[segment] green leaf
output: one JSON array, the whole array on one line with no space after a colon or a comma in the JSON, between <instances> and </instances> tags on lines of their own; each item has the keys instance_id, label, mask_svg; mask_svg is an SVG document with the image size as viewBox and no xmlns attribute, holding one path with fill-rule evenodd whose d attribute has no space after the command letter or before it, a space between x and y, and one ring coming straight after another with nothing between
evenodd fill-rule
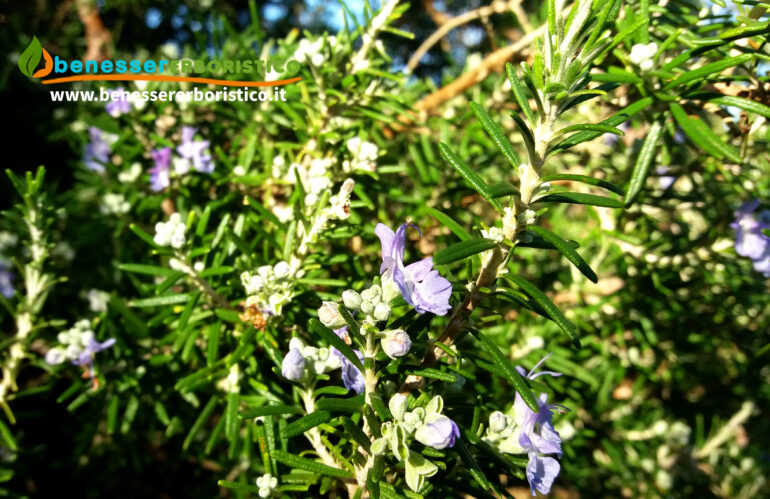
<instances>
[{"instance_id":1,"label":"green leaf","mask_svg":"<svg viewBox=\"0 0 770 499\"><path fill-rule=\"evenodd\" d=\"M458 438L455 443L455 447L463 462L472 476L485 491L493 488L492 484L486 477L483 471L478 464L463 440Z\"/></svg>"},{"instance_id":2,"label":"green leaf","mask_svg":"<svg viewBox=\"0 0 770 499\"><path fill-rule=\"evenodd\" d=\"M240 423L238 417L237 418L240 395L241 394L232 392L227 394L226 407L224 415L225 421L225 436L231 441L237 437L240 427Z\"/></svg>"},{"instance_id":3,"label":"green leaf","mask_svg":"<svg viewBox=\"0 0 770 499\"><path fill-rule=\"evenodd\" d=\"M600 124L616 127L653 103L652 96L641 99L621 110L615 115L600 122ZM565 139L554 147L553 151L565 150L576 145L593 139L601 135L603 132L589 131L582 131L571 136Z\"/></svg>"},{"instance_id":4,"label":"green leaf","mask_svg":"<svg viewBox=\"0 0 770 499\"><path fill-rule=\"evenodd\" d=\"M496 184L489 186L489 190L493 197L498 198L514 195L518 195L520 194L519 190L509 183L505 182L501 182Z\"/></svg>"},{"instance_id":5,"label":"green leaf","mask_svg":"<svg viewBox=\"0 0 770 499\"><path fill-rule=\"evenodd\" d=\"M239 417L243 419L248 419L272 415L295 414L300 414L304 411L296 407L280 404L275 405L270 405L262 407L254 408L239 413Z\"/></svg>"},{"instance_id":6,"label":"green leaf","mask_svg":"<svg viewBox=\"0 0 770 499\"><path fill-rule=\"evenodd\" d=\"M738 56L732 57L711 63L705 65L696 69L687 71L677 78L665 85L662 89L667 90L694 80L704 81L706 77L714 73L719 73L731 67L739 65L754 59L754 54L743 54Z\"/></svg>"},{"instance_id":7,"label":"green leaf","mask_svg":"<svg viewBox=\"0 0 770 499\"><path fill-rule=\"evenodd\" d=\"M309 414L304 416L296 420L284 427L281 431L281 437L287 439L301 434L321 424L328 422L333 418L331 412L324 410L317 410Z\"/></svg>"},{"instance_id":8,"label":"green leaf","mask_svg":"<svg viewBox=\"0 0 770 499\"><path fill-rule=\"evenodd\" d=\"M303 458L278 449L274 449L271 454L274 459L292 468L301 469L323 475L346 479L354 478L351 472L337 468L325 465L316 461Z\"/></svg>"},{"instance_id":9,"label":"green leaf","mask_svg":"<svg viewBox=\"0 0 770 499\"><path fill-rule=\"evenodd\" d=\"M488 239L482 238L474 238L453 244L448 247L441 250L434 255L433 261L435 265L442 265L454 262L471 256L484 251L497 247L498 243Z\"/></svg>"},{"instance_id":10,"label":"green leaf","mask_svg":"<svg viewBox=\"0 0 770 499\"><path fill-rule=\"evenodd\" d=\"M579 182L595 186L601 187L622 196L624 192L622 188L605 180L578 174L553 174L541 178L541 182L549 182L562 180Z\"/></svg>"},{"instance_id":11,"label":"green leaf","mask_svg":"<svg viewBox=\"0 0 770 499\"><path fill-rule=\"evenodd\" d=\"M605 73L590 73L591 80L604 83L631 83L636 84L643 83L643 79L632 73L614 68L610 68L611 70Z\"/></svg>"},{"instance_id":12,"label":"green leaf","mask_svg":"<svg viewBox=\"0 0 770 499\"><path fill-rule=\"evenodd\" d=\"M770 107L755 101L741 97L702 92L686 96L690 99L702 99L720 105L737 107L746 111L763 116L770 119Z\"/></svg>"},{"instance_id":13,"label":"green leaf","mask_svg":"<svg viewBox=\"0 0 770 499\"><path fill-rule=\"evenodd\" d=\"M514 96L522 111L530 123L535 123L536 119L534 114L530 106L522 85L516 74L515 67L510 63L506 63L506 73L511 85Z\"/></svg>"},{"instance_id":14,"label":"green leaf","mask_svg":"<svg viewBox=\"0 0 770 499\"><path fill-rule=\"evenodd\" d=\"M742 161L738 151L724 142L703 120L690 118L685 111L679 104L672 102L670 105L670 109L675 119L689 138L705 152L719 159L726 157L733 162L740 164Z\"/></svg>"},{"instance_id":15,"label":"green leaf","mask_svg":"<svg viewBox=\"0 0 770 499\"><path fill-rule=\"evenodd\" d=\"M425 209L428 214L437 220L443 225L447 227L462 240L467 240L473 237L459 224L447 215L426 205Z\"/></svg>"},{"instance_id":16,"label":"green leaf","mask_svg":"<svg viewBox=\"0 0 770 499\"><path fill-rule=\"evenodd\" d=\"M191 298L187 302L179 318L177 326L177 332L182 333L185 329L191 316L194 309L201 295L201 291L199 291L192 294Z\"/></svg>"},{"instance_id":17,"label":"green leaf","mask_svg":"<svg viewBox=\"0 0 770 499\"><path fill-rule=\"evenodd\" d=\"M663 117L660 117L651 124L637 157L634 166L625 201L626 208L631 205L643 188L658 149L658 143L664 129Z\"/></svg>"},{"instance_id":18,"label":"green leaf","mask_svg":"<svg viewBox=\"0 0 770 499\"><path fill-rule=\"evenodd\" d=\"M211 416L216 408L218 400L216 396L212 396L209 400L204 408L201 412L191 428L182 445L182 449L186 451L188 449L194 438Z\"/></svg>"},{"instance_id":19,"label":"green leaf","mask_svg":"<svg viewBox=\"0 0 770 499\"><path fill-rule=\"evenodd\" d=\"M528 234L532 239L526 242L520 239L517 244L517 247L530 248L542 249L555 250L559 250L549 242L544 240L531 231L524 231L524 234ZM578 248L581 246L576 241L570 240L566 240L567 244L573 248Z\"/></svg>"},{"instance_id":20,"label":"green leaf","mask_svg":"<svg viewBox=\"0 0 770 499\"><path fill-rule=\"evenodd\" d=\"M452 383L456 382L456 376L452 374L438 369L432 368L423 368L421 369L413 369L406 371L406 374L419 376L421 377L435 379Z\"/></svg>"},{"instance_id":21,"label":"green leaf","mask_svg":"<svg viewBox=\"0 0 770 499\"><path fill-rule=\"evenodd\" d=\"M130 301L129 306L134 308L143 307L150 307L161 306L184 303L190 299L190 294L181 294L173 293L171 294L163 295L142 299Z\"/></svg>"},{"instance_id":22,"label":"green leaf","mask_svg":"<svg viewBox=\"0 0 770 499\"><path fill-rule=\"evenodd\" d=\"M240 483L224 480L218 480L218 485L222 487L238 491L246 492L250 492L258 494L260 490L259 486Z\"/></svg>"},{"instance_id":23,"label":"green leaf","mask_svg":"<svg viewBox=\"0 0 770 499\"><path fill-rule=\"evenodd\" d=\"M475 102L471 102L470 107L485 130L503 155L514 168L518 167L522 163L515 152L510 141L505 135L500 127L489 115L485 109Z\"/></svg>"},{"instance_id":24,"label":"green leaf","mask_svg":"<svg viewBox=\"0 0 770 499\"><path fill-rule=\"evenodd\" d=\"M135 224L129 224L129 229L133 232L139 237L153 247L158 248L158 245L154 241L153 237Z\"/></svg>"},{"instance_id":25,"label":"green leaf","mask_svg":"<svg viewBox=\"0 0 770 499\"><path fill-rule=\"evenodd\" d=\"M558 192L556 193L550 193L536 199L535 202L565 203L589 205L595 206L615 208L623 208L623 203L616 199L604 196L600 196L589 194L570 192Z\"/></svg>"},{"instance_id":26,"label":"green leaf","mask_svg":"<svg viewBox=\"0 0 770 499\"><path fill-rule=\"evenodd\" d=\"M493 197L489 191L487 186L478 174L471 170L467 164L458 156L455 154L447 144L440 142L439 147L440 153L461 176L498 211L502 211L502 207L498 201Z\"/></svg>"},{"instance_id":27,"label":"green leaf","mask_svg":"<svg viewBox=\"0 0 770 499\"><path fill-rule=\"evenodd\" d=\"M508 359L491 340L478 330L471 330L471 332L482 344L492 357L493 361L506 376L527 405L535 412L539 412L539 405L537 400L528 386L525 379L515 368Z\"/></svg>"},{"instance_id":28,"label":"green leaf","mask_svg":"<svg viewBox=\"0 0 770 499\"><path fill-rule=\"evenodd\" d=\"M371 446L371 442L364 432L348 417L341 417L340 420L346 432L346 437L352 438L357 444L368 452Z\"/></svg>"},{"instance_id":29,"label":"green leaf","mask_svg":"<svg viewBox=\"0 0 770 499\"><path fill-rule=\"evenodd\" d=\"M20 54L18 62L18 67L25 76L32 77L39 62L42 56L42 47L35 35L32 40L25 50Z\"/></svg>"},{"instance_id":30,"label":"green leaf","mask_svg":"<svg viewBox=\"0 0 770 499\"><path fill-rule=\"evenodd\" d=\"M600 124L577 124L575 125L567 126L555 132L555 136L560 134L569 133L577 131L590 131L602 133L609 133L620 136L625 135L622 131L612 126Z\"/></svg>"},{"instance_id":31,"label":"green leaf","mask_svg":"<svg viewBox=\"0 0 770 499\"><path fill-rule=\"evenodd\" d=\"M317 319L311 318L309 322L309 330L319 336L331 346L335 347L356 367L363 372L364 369L358 357L351 347L344 342L336 333L324 325Z\"/></svg>"},{"instance_id":32,"label":"green leaf","mask_svg":"<svg viewBox=\"0 0 770 499\"><path fill-rule=\"evenodd\" d=\"M602 51L600 55L596 57L596 61L602 57L613 48L622 42L626 38L630 36L638 29L642 26L649 22L648 19L643 19L639 18L631 24L618 33L613 38L612 42Z\"/></svg>"},{"instance_id":33,"label":"green leaf","mask_svg":"<svg viewBox=\"0 0 770 499\"><path fill-rule=\"evenodd\" d=\"M536 225L528 226L528 230L536 234L546 241L550 243L555 247L572 263L577 267L579 271L595 284L598 280L595 273L575 249L565 240L551 231Z\"/></svg>"},{"instance_id":34,"label":"green leaf","mask_svg":"<svg viewBox=\"0 0 770 499\"><path fill-rule=\"evenodd\" d=\"M357 396L349 398L324 398L317 401L316 405L316 409L339 412L355 412L363 406L364 402L364 395L362 394Z\"/></svg>"},{"instance_id":35,"label":"green leaf","mask_svg":"<svg viewBox=\"0 0 770 499\"><path fill-rule=\"evenodd\" d=\"M122 263L118 265L118 269L124 271L142 274L160 276L169 277L177 274L178 271L169 268L157 266L134 263Z\"/></svg>"},{"instance_id":36,"label":"green leaf","mask_svg":"<svg viewBox=\"0 0 770 499\"><path fill-rule=\"evenodd\" d=\"M548 315L551 320L556 323L569 338L575 347L579 349L581 346L576 327L568 320L554 303L539 289L530 282L519 276L510 275L506 278L519 287L539 305Z\"/></svg>"}]
</instances>

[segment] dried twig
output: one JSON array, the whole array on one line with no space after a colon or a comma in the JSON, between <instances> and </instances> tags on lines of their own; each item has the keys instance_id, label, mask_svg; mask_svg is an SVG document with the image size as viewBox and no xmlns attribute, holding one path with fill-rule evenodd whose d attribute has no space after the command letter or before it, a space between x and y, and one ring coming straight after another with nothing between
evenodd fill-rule
<instances>
[{"instance_id":1,"label":"dried twig","mask_svg":"<svg viewBox=\"0 0 770 499\"><path fill-rule=\"evenodd\" d=\"M85 28L86 49L85 60L94 60L99 61L110 57L110 48L111 34L104 25L99 14L98 9L93 2L86 0L80 0L77 5L77 12L79 17Z\"/></svg>"},{"instance_id":2,"label":"dried twig","mask_svg":"<svg viewBox=\"0 0 770 499\"><path fill-rule=\"evenodd\" d=\"M422 58L431 48L448 34L453 29L477 19L487 18L493 14L499 14L509 10L514 10L512 5L519 2L516 0L507 1L501 0L495 0L492 4L463 13L440 24L438 29L420 45L408 62L405 72L409 75L416 67ZM524 21L521 21L524 27Z\"/></svg>"}]
</instances>

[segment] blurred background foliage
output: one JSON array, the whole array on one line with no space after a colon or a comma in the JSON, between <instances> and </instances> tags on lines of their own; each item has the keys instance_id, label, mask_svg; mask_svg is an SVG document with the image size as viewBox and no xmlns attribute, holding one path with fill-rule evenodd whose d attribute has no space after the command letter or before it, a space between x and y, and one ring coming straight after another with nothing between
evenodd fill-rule
<instances>
[{"instance_id":1,"label":"blurred background foliage","mask_svg":"<svg viewBox=\"0 0 770 499\"><path fill-rule=\"evenodd\" d=\"M713 125L736 144L745 141L746 162L739 167L705 155L670 122L653 173L637 202L624 211L565 204L549 210L548 222L574 241L599 275L598 285L588 283L554 254L520 249L512 269L539 285L582 331L583 350L569 350L555 325L508 305L490 303L481 315L507 309L503 322L487 329L517 364L531 366L543 350L555 352L548 367L566 374L550 383L572 411L557 420L565 445L564 469L554 493L557 497L767 497L770 436L770 296L766 279L733 251L733 211L753 197L770 202L767 148L770 128L761 125L749 138L745 125L756 119L734 109L713 114ZM52 240L67 243L52 254L55 272L69 279L56 288L44 310L46 317L74 321L88 310L79 290L108 289L114 297L136 297L147 284L116 271L116 263L146 260L147 246L127 229L128 220L97 216L94 202L106 186L79 164L86 138L72 123L103 123L118 133L132 134L107 121L99 104L51 103L47 89L20 75L15 61L34 33L48 50L67 59L84 58L90 49L120 57L184 54L219 56L237 44L259 54L268 40L345 29L343 8L331 2L98 1L98 21L84 18L82 1L53 1L3 2L0 15L3 56L0 63L0 105L4 112L4 166L22 172L44 163L59 212ZM188 369L124 340L137 332L124 315L111 308L101 326L121 340L122 358L107 376L120 396L120 415L114 428L104 429L112 407L98 396L72 404L74 379L49 377L40 360L22 374L13 407L18 423L11 428L22 446L17 453L3 447L3 468L9 470L4 492L11 496L212 497L223 493L215 481L241 472L239 460L228 457L226 444L217 443L213 455L202 450L212 444L198 441L187 450L187 429L200 411L181 396L161 392ZM516 108L499 71L428 109L413 126L404 127L397 106L410 107L477 66L485 55L517 41L543 21L544 2L513 2L527 16L520 18L505 9L460 26L432 47L411 77L384 84L395 100L387 111L389 118L355 126L384 150L377 176L359 178L352 225L329 242L329 255L351 255L330 266L330 275L373 275L379 263L371 220L398 222L411 215L424 232L418 251L429 255L455 240L423 207L436 207L471 226L471 212L483 218L485 206L441 160L437 147L439 139L453 143L486 179L506 180L508 167L471 114L467 102L478 101L502 117ZM293 154L307 136L263 106L254 120L246 104L238 102L234 114L199 105L192 111L216 150L222 176L206 191L194 185L175 202L198 207L213 199L221 212L238 205L243 194L263 195L261 186L228 182L249 132L259 136L254 162L267 168L277 151ZM561 154L546 170L593 174L625 186L648 126L647 117L640 115L627 122L626 135L616 140L602 137ZM486 5L480 2L415 0L395 27L414 34L413 40L384 34L391 71L402 71L421 42L452 18ZM666 28L684 27L705 8L714 11L711 31L720 29L718 6L678 0L667 3L655 22ZM634 85L624 85L606 97L579 105L574 112L599 120L640 97ZM163 196L145 197L135 192L133 218L146 228L159 219ZM488 401L511 398L507 389L481 374L466 384ZM107 33L103 47L89 48L84 25ZM0 208L8 208L14 198L8 180L0 180ZM305 113L298 86L289 88L289 106L297 113ZM173 105L159 105L145 121L178 114ZM319 298L314 295L286 312L289 318ZM142 160L147 151L138 150L121 161ZM512 484L515 497L529 495L520 484ZM446 388L447 407L455 407L451 388ZM361 5L347 4L353 16L360 16ZM0 315L0 326L11 329L9 317ZM255 261L273 260L267 248ZM615 53L605 63L624 66ZM767 77L760 66L758 78L766 87ZM708 29L693 28L694 35L709 35ZM452 280L469 277L462 268ZM513 59L527 59L525 49Z\"/></svg>"}]
</instances>

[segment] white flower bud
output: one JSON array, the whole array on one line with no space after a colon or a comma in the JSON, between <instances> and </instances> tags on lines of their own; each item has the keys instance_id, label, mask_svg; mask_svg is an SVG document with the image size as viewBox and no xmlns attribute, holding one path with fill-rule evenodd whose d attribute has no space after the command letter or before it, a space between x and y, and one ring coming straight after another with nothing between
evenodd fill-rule
<instances>
[{"instance_id":1,"label":"white flower bud","mask_svg":"<svg viewBox=\"0 0 770 499\"><path fill-rule=\"evenodd\" d=\"M337 303L325 301L322 306L318 310L319 320L326 326L332 328L338 328L346 325L344 318L340 314Z\"/></svg>"},{"instance_id":2,"label":"white flower bud","mask_svg":"<svg viewBox=\"0 0 770 499\"><path fill-rule=\"evenodd\" d=\"M384 321L388 319L391 311L391 308L387 304L383 303L379 303L375 308L373 312L374 318L379 321Z\"/></svg>"},{"instance_id":3,"label":"white flower bud","mask_svg":"<svg viewBox=\"0 0 770 499\"><path fill-rule=\"evenodd\" d=\"M369 301L363 301L361 304L360 309L363 313L368 315L372 313L374 310L374 305Z\"/></svg>"},{"instance_id":4,"label":"white flower bud","mask_svg":"<svg viewBox=\"0 0 770 499\"><path fill-rule=\"evenodd\" d=\"M395 393L391 398L389 402L388 407L390 411L394 418L398 421L402 420L406 411L408 404L408 397L399 393Z\"/></svg>"},{"instance_id":5,"label":"white flower bud","mask_svg":"<svg viewBox=\"0 0 770 499\"><path fill-rule=\"evenodd\" d=\"M501 432L505 429L507 424L505 415L501 411L496 411L491 413L489 419L489 430L492 432L497 433Z\"/></svg>"},{"instance_id":6,"label":"white flower bud","mask_svg":"<svg viewBox=\"0 0 770 499\"><path fill-rule=\"evenodd\" d=\"M342 292L342 298L343 302L347 308L351 309L356 310L360 307L363 299L361 295L354 290L350 289Z\"/></svg>"},{"instance_id":7,"label":"white flower bud","mask_svg":"<svg viewBox=\"0 0 770 499\"><path fill-rule=\"evenodd\" d=\"M396 330L392 331L387 331L384 338L380 341L384 352L391 358L396 358L401 357L407 354L411 347L411 340L408 334L403 330Z\"/></svg>"},{"instance_id":8,"label":"white flower bud","mask_svg":"<svg viewBox=\"0 0 770 499\"><path fill-rule=\"evenodd\" d=\"M277 279L282 279L288 277L290 272L290 268L288 263L284 261L279 261L273 268L273 273Z\"/></svg>"}]
</instances>

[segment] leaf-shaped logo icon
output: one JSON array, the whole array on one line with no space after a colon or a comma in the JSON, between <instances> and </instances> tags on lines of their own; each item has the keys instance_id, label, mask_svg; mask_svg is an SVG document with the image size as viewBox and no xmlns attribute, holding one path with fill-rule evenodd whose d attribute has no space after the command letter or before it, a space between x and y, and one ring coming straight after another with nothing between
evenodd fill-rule
<instances>
[{"instance_id":1,"label":"leaf-shaped logo icon","mask_svg":"<svg viewBox=\"0 0 770 499\"><path fill-rule=\"evenodd\" d=\"M42 56L42 48L41 44L37 38L34 35L32 40L28 47L23 51L19 58L18 64L19 68L24 75L28 77L32 77L34 71Z\"/></svg>"}]
</instances>

